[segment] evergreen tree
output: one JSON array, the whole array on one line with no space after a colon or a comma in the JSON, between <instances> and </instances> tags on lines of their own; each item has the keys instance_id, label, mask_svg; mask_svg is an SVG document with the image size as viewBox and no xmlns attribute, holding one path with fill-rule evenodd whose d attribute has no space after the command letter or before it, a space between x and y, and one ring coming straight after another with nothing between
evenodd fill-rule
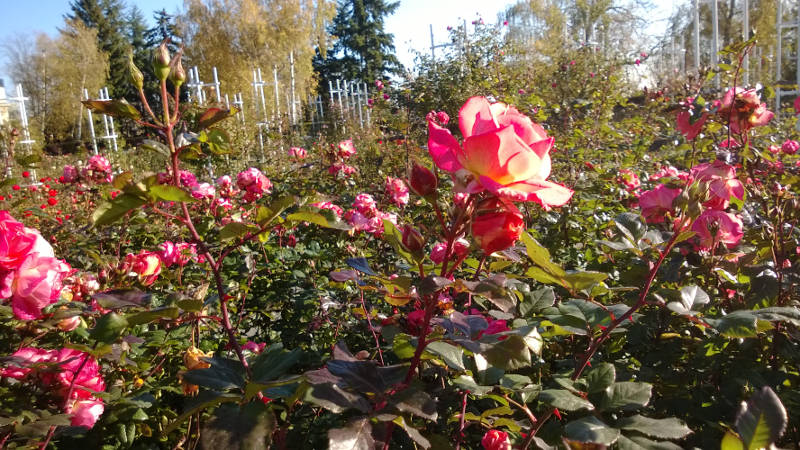
<instances>
[{"instance_id":1,"label":"evergreen tree","mask_svg":"<svg viewBox=\"0 0 800 450\"><path fill-rule=\"evenodd\" d=\"M170 50L173 54L177 49L177 43L178 39L176 33L175 17L167 12L164 8L153 13L154 26L146 31L145 36L148 48L152 48L157 46L165 39L170 38Z\"/></svg>"},{"instance_id":2,"label":"evergreen tree","mask_svg":"<svg viewBox=\"0 0 800 450\"><path fill-rule=\"evenodd\" d=\"M322 80L331 80L339 77L353 80L357 79L367 82L382 78L389 74L399 72L402 66L394 53L393 35L384 31L384 18L395 11L399 5L399 1L383 0L341 0L338 5L337 14L327 31L338 39L324 57L319 51L315 58L315 68Z\"/></svg>"},{"instance_id":3,"label":"evergreen tree","mask_svg":"<svg viewBox=\"0 0 800 450\"><path fill-rule=\"evenodd\" d=\"M114 98L126 95L127 73L127 54L131 48L124 33L127 28L125 19L122 15L124 10L122 2L118 0L72 0L70 3L71 13L65 17L70 20L80 20L87 27L97 29L98 47L108 55L109 65L109 73L108 82L109 94Z\"/></svg>"}]
</instances>

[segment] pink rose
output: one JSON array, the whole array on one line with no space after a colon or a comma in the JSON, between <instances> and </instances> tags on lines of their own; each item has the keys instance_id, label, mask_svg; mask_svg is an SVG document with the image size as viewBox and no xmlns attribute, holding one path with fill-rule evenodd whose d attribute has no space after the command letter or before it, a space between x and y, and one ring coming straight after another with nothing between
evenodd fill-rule
<instances>
[{"instance_id":1,"label":"pink rose","mask_svg":"<svg viewBox=\"0 0 800 450\"><path fill-rule=\"evenodd\" d=\"M71 421L71 426L81 426L91 429L102 415L104 411L104 403L100 400L94 399L92 400L81 400L73 402L68 411L65 411L69 414L73 414Z\"/></svg>"},{"instance_id":2,"label":"pink rose","mask_svg":"<svg viewBox=\"0 0 800 450\"><path fill-rule=\"evenodd\" d=\"M135 255L129 253L126 257L126 262L130 268L131 271L136 274L143 285L148 286L154 283L161 271L161 267L162 261L157 253L144 250Z\"/></svg>"},{"instance_id":3,"label":"pink rose","mask_svg":"<svg viewBox=\"0 0 800 450\"><path fill-rule=\"evenodd\" d=\"M304 148L298 147L291 147L288 153L290 157L292 157L298 159L302 159L306 158L307 154L307 152Z\"/></svg>"},{"instance_id":4,"label":"pink rose","mask_svg":"<svg viewBox=\"0 0 800 450\"><path fill-rule=\"evenodd\" d=\"M554 141L541 127L522 114L515 108L499 102L491 105L485 97L471 97L459 111L459 126L464 139L463 146L452 136L449 130L432 121L428 121L429 138L428 143L429 151L438 168L453 174L459 190L472 193L488 190L493 194L517 201L534 201L546 208L564 205L571 198L573 191L563 186L546 180L550 174L551 164L549 153Z\"/></svg>"},{"instance_id":5,"label":"pink rose","mask_svg":"<svg viewBox=\"0 0 800 450\"><path fill-rule=\"evenodd\" d=\"M337 218L341 218L343 213L342 208L330 202L317 202L310 205L321 209L330 210L335 214Z\"/></svg>"},{"instance_id":6,"label":"pink rose","mask_svg":"<svg viewBox=\"0 0 800 450\"><path fill-rule=\"evenodd\" d=\"M16 269L30 252L37 240L38 233L32 232L21 223L15 220L6 210L0 211L0 268L11 270Z\"/></svg>"},{"instance_id":7,"label":"pink rose","mask_svg":"<svg viewBox=\"0 0 800 450\"><path fill-rule=\"evenodd\" d=\"M717 209L721 210L727 208L732 196L742 201L744 193L744 186L736 177L735 169L731 166L720 160L716 160L712 163L706 163L695 166L691 170L691 176L695 181L708 184L710 199L703 204L708 208Z\"/></svg>"},{"instance_id":8,"label":"pink rose","mask_svg":"<svg viewBox=\"0 0 800 450\"><path fill-rule=\"evenodd\" d=\"M42 316L41 309L57 301L60 294L63 279L70 270L70 266L62 261L50 256L42 256L38 253L30 253L15 272L11 289L12 308L15 315L18 319L27 320L36 319Z\"/></svg>"},{"instance_id":9,"label":"pink rose","mask_svg":"<svg viewBox=\"0 0 800 450\"><path fill-rule=\"evenodd\" d=\"M163 263L168 267L172 266L176 262L178 257L177 253L177 249L174 243L170 241L166 241L158 245L158 253Z\"/></svg>"},{"instance_id":10,"label":"pink rose","mask_svg":"<svg viewBox=\"0 0 800 450\"><path fill-rule=\"evenodd\" d=\"M77 181L79 175L78 171L74 166L70 165L65 165L63 169L61 183L72 183Z\"/></svg>"},{"instance_id":11,"label":"pink rose","mask_svg":"<svg viewBox=\"0 0 800 450\"><path fill-rule=\"evenodd\" d=\"M339 142L338 147L338 153L337 151L338 156L344 159L348 159L356 153L356 149L355 148L352 139L347 139L349 140L344 140Z\"/></svg>"},{"instance_id":12,"label":"pink rose","mask_svg":"<svg viewBox=\"0 0 800 450\"><path fill-rule=\"evenodd\" d=\"M241 189L245 190L252 195L250 200L260 198L261 195L269 193L273 183L259 170L251 167L245 171L241 172L237 175L237 186Z\"/></svg>"},{"instance_id":13,"label":"pink rose","mask_svg":"<svg viewBox=\"0 0 800 450\"><path fill-rule=\"evenodd\" d=\"M784 154L789 155L794 155L800 148L800 143L794 140L787 140L781 145L781 150Z\"/></svg>"},{"instance_id":14,"label":"pink rose","mask_svg":"<svg viewBox=\"0 0 800 450\"><path fill-rule=\"evenodd\" d=\"M184 242L175 244L175 258L174 262L182 267L186 265L193 260L197 260L198 254L197 256L196 244L191 244Z\"/></svg>"},{"instance_id":15,"label":"pink rose","mask_svg":"<svg viewBox=\"0 0 800 450\"><path fill-rule=\"evenodd\" d=\"M446 256L446 243L438 243L431 249L430 258L434 263L439 264L443 262ZM458 258L465 256L469 251L470 247L469 242L463 239L459 239L454 242L452 249L452 253Z\"/></svg>"},{"instance_id":16,"label":"pink rose","mask_svg":"<svg viewBox=\"0 0 800 450\"><path fill-rule=\"evenodd\" d=\"M681 189L669 188L665 185L658 185L655 189L644 192L639 195L638 199L642 214L648 223L659 223L664 222L665 216L668 212L672 212L673 208L672 204L675 198L681 193Z\"/></svg>"},{"instance_id":17,"label":"pink rose","mask_svg":"<svg viewBox=\"0 0 800 450\"><path fill-rule=\"evenodd\" d=\"M743 236L743 225L741 219L733 214L718 210L710 209L704 211L695 221L691 229L696 232L696 236L699 242L698 246L702 249L710 249L714 246L721 243L725 245L729 248L733 248L739 243Z\"/></svg>"},{"instance_id":18,"label":"pink rose","mask_svg":"<svg viewBox=\"0 0 800 450\"><path fill-rule=\"evenodd\" d=\"M745 132L754 127L766 125L771 120L774 115L772 112L766 109L766 104L760 102L760 97L755 89L747 89L738 87L729 90L723 98L719 112L724 123L730 121L731 131L735 133Z\"/></svg>"},{"instance_id":19,"label":"pink rose","mask_svg":"<svg viewBox=\"0 0 800 450\"><path fill-rule=\"evenodd\" d=\"M47 350L29 347L23 347L11 355L9 363L5 368L0 369L0 376L21 380L25 378L35 369L31 367L40 364L49 363L55 358L56 350Z\"/></svg>"},{"instance_id":20,"label":"pink rose","mask_svg":"<svg viewBox=\"0 0 800 450\"><path fill-rule=\"evenodd\" d=\"M111 176L112 172L110 164L107 158L102 155L94 155L88 160L87 165L82 171L82 175L96 183L109 183L111 180Z\"/></svg>"},{"instance_id":21,"label":"pink rose","mask_svg":"<svg viewBox=\"0 0 800 450\"><path fill-rule=\"evenodd\" d=\"M481 443L485 450L511 450L511 444L507 433L499 430L492 429L487 431L481 441Z\"/></svg>"},{"instance_id":22,"label":"pink rose","mask_svg":"<svg viewBox=\"0 0 800 450\"><path fill-rule=\"evenodd\" d=\"M697 112L695 106L690 103L689 110L682 110L677 113L677 128L679 132L685 136L687 140L692 140L699 134L708 118L710 114Z\"/></svg>"},{"instance_id":23,"label":"pink rose","mask_svg":"<svg viewBox=\"0 0 800 450\"><path fill-rule=\"evenodd\" d=\"M211 184L207 183L201 183L194 186L191 194L194 198L201 199L205 198L208 199L213 199L216 193L215 189Z\"/></svg>"},{"instance_id":24,"label":"pink rose","mask_svg":"<svg viewBox=\"0 0 800 450\"><path fill-rule=\"evenodd\" d=\"M386 177L385 188L387 194L398 207L402 207L408 204L409 200L409 190L404 181L398 178Z\"/></svg>"},{"instance_id":25,"label":"pink rose","mask_svg":"<svg viewBox=\"0 0 800 450\"><path fill-rule=\"evenodd\" d=\"M230 176L228 175L224 175L220 177L219 177L216 182L221 188L227 188L231 186L232 185L232 181Z\"/></svg>"},{"instance_id":26,"label":"pink rose","mask_svg":"<svg viewBox=\"0 0 800 450\"><path fill-rule=\"evenodd\" d=\"M633 190L639 188L641 184L640 180L637 174L629 169L621 169L617 178L618 182L624 185L627 190Z\"/></svg>"},{"instance_id":27,"label":"pink rose","mask_svg":"<svg viewBox=\"0 0 800 450\"><path fill-rule=\"evenodd\" d=\"M352 206L362 214L367 217L373 217L377 211L376 202L370 194L362 193L356 196L353 202Z\"/></svg>"}]
</instances>

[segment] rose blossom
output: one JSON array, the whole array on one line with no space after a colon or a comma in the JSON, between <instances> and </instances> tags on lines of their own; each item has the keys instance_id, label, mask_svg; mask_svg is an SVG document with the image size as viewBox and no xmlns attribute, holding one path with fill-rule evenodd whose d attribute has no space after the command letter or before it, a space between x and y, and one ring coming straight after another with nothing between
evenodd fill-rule
<instances>
[{"instance_id":1,"label":"rose blossom","mask_svg":"<svg viewBox=\"0 0 800 450\"><path fill-rule=\"evenodd\" d=\"M638 198L640 208L647 223L660 223L664 221L665 215L673 210L672 204L674 200L681 193L681 189L673 188L669 188L665 185L658 185L655 189L641 193Z\"/></svg>"},{"instance_id":2,"label":"rose blossom","mask_svg":"<svg viewBox=\"0 0 800 450\"><path fill-rule=\"evenodd\" d=\"M487 431L481 441L481 443L485 450L511 450L511 444L507 433L499 430L492 429Z\"/></svg>"},{"instance_id":3,"label":"rose blossom","mask_svg":"<svg viewBox=\"0 0 800 450\"><path fill-rule=\"evenodd\" d=\"M503 203L494 197L482 202L478 207L472 220L471 231L476 242L487 255L509 248L518 240L525 227L522 215L512 203Z\"/></svg>"},{"instance_id":4,"label":"rose blossom","mask_svg":"<svg viewBox=\"0 0 800 450\"><path fill-rule=\"evenodd\" d=\"M196 185L192 189L191 195L197 199L204 199L202 198L213 199L216 192L214 187L210 184L205 182Z\"/></svg>"},{"instance_id":5,"label":"rose blossom","mask_svg":"<svg viewBox=\"0 0 800 450\"><path fill-rule=\"evenodd\" d=\"M744 186L736 177L735 168L722 161L716 160L712 163L706 163L697 165L691 169L691 176L696 181L708 184L710 199L703 204L708 208L724 210L729 204L732 196L742 201L744 193Z\"/></svg>"},{"instance_id":6,"label":"rose blossom","mask_svg":"<svg viewBox=\"0 0 800 450\"><path fill-rule=\"evenodd\" d=\"M794 140L786 140L781 147L782 152L787 155L794 155L800 148L800 143Z\"/></svg>"},{"instance_id":7,"label":"rose blossom","mask_svg":"<svg viewBox=\"0 0 800 450\"><path fill-rule=\"evenodd\" d=\"M692 231L696 231L700 249L711 249L712 245L723 244L729 248L733 248L739 243L743 236L743 224L740 218L733 214L718 210L709 209L704 211L695 221L692 227Z\"/></svg>"},{"instance_id":8,"label":"rose blossom","mask_svg":"<svg viewBox=\"0 0 800 450\"><path fill-rule=\"evenodd\" d=\"M70 266L63 261L50 256L44 256L36 252L31 252L24 259L18 269L8 272L2 281L2 297L6 298L11 297L13 312L18 319L27 320L36 319L42 316L41 309L57 301L60 294L63 279L70 270Z\"/></svg>"},{"instance_id":9,"label":"rose blossom","mask_svg":"<svg viewBox=\"0 0 800 450\"><path fill-rule=\"evenodd\" d=\"M132 272L136 274L143 285L148 286L152 284L157 278L161 271L161 267L162 261L158 254L154 252L146 251L142 250L139 254L135 254L130 253L126 255L126 262Z\"/></svg>"},{"instance_id":10,"label":"rose blossom","mask_svg":"<svg viewBox=\"0 0 800 450\"><path fill-rule=\"evenodd\" d=\"M428 144L430 154L439 168L452 173L460 191L475 193L487 190L493 194L519 201L534 201L546 208L564 205L571 198L573 191L563 186L546 180L550 174L551 164L549 153L554 141L543 129L513 107L500 102L492 104L485 97L471 97L459 111L459 126L464 139L463 146L453 137L449 130L430 120L428 122L429 137Z\"/></svg>"},{"instance_id":11,"label":"rose blossom","mask_svg":"<svg viewBox=\"0 0 800 450\"><path fill-rule=\"evenodd\" d=\"M677 128L679 132L685 136L687 140L692 140L698 135L710 115L706 112L698 112L699 106L694 105L694 99L690 97L684 102L680 103L687 108L678 112L677 117Z\"/></svg>"},{"instance_id":12,"label":"rose blossom","mask_svg":"<svg viewBox=\"0 0 800 450\"><path fill-rule=\"evenodd\" d=\"M338 147L338 153L337 151L338 156L344 159L348 159L356 153L356 149L355 148L352 139L347 139L349 140L344 140L339 142Z\"/></svg>"},{"instance_id":13,"label":"rose blossom","mask_svg":"<svg viewBox=\"0 0 800 450\"><path fill-rule=\"evenodd\" d=\"M88 160L87 167L83 169L82 174L86 178L90 179L96 183L107 183L111 181L111 176L112 172L110 164L107 158L102 155L94 155Z\"/></svg>"},{"instance_id":14,"label":"rose blossom","mask_svg":"<svg viewBox=\"0 0 800 450\"><path fill-rule=\"evenodd\" d=\"M447 247L447 243L436 243L433 247L430 254L430 258L434 263L439 264L444 261ZM470 247L469 242L462 238L457 240L453 243L452 252L457 258L464 257L469 251Z\"/></svg>"},{"instance_id":15,"label":"rose blossom","mask_svg":"<svg viewBox=\"0 0 800 450\"><path fill-rule=\"evenodd\" d=\"M637 174L629 169L621 169L617 178L618 182L624 185L627 190L633 190L639 188L641 184L640 180Z\"/></svg>"},{"instance_id":16,"label":"rose blossom","mask_svg":"<svg viewBox=\"0 0 800 450\"><path fill-rule=\"evenodd\" d=\"M355 198L353 202L352 206L362 214L367 217L373 217L377 211L376 202L370 194L360 193Z\"/></svg>"},{"instance_id":17,"label":"rose blossom","mask_svg":"<svg viewBox=\"0 0 800 450\"><path fill-rule=\"evenodd\" d=\"M269 193L273 183L259 170L251 167L237 175L237 186L241 189L243 189L252 194L250 200L260 198L261 195Z\"/></svg>"},{"instance_id":18,"label":"rose blossom","mask_svg":"<svg viewBox=\"0 0 800 450\"><path fill-rule=\"evenodd\" d=\"M725 124L729 121L731 130L734 133L745 132L754 127L766 125L774 116L773 112L766 109L766 104L760 101L760 97L755 89L748 89L738 87L728 90L723 98L719 112Z\"/></svg>"},{"instance_id":19,"label":"rose blossom","mask_svg":"<svg viewBox=\"0 0 800 450\"><path fill-rule=\"evenodd\" d=\"M0 211L0 268L12 270L17 268L31 251L38 237L38 233L26 227L20 222L16 221L6 210Z\"/></svg>"},{"instance_id":20,"label":"rose blossom","mask_svg":"<svg viewBox=\"0 0 800 450\"><path fill-rule=\"evenodd\" d=\"M61 181L63 183L72 183L77 181L79 175L78 171L74 166L70 165L65 165L63 169Z\"/></svg>"},{"instance_id":21,"label":"rose blossom","mask_svg":"<svg viewBox=\"0 0 800 450\"><path fill-rule=\"evenodd\" d=\"M81 426L91 429L102 415L104 411L104 405L102 401L94 399L96 400L83 400L75 401L65 413L73 414L70 425L74 426Z\"/></svg>"},{"instance_id":22,"label":"rose blossom","mask_svg":"<svg viewBox=\"0 0 800 450\"><path fill-rule=\"evenodd\" d=\"M288 152L288 155L297 159L302 159L306 158L307 154L307 152L304 148L300 147L291 147Z\"/></svg>"},{"instance_id":23,"label":"rose blossom","mask_svg":"<svg viewBox=\"0 0 800 450\"><path fill-rule=\"evenodd\" d=\"M409 190L404 181L398 178L389 177L387 176L385 184L385 189L387 193L392 199L393 202L399 207L403 207L409 203Z\"/></svg>"},{"instance_id":24,"label":"rose blossom","mask_svg":"<svg viewBox=\"0 0 800 450\"><path fill-rule=\"evenodd\" d=\"M335 214L337 218L341 218L343 213L342 208L330 202L317 202L310 205L321 209L330 210Z\"/></svg>"}]
</instances>

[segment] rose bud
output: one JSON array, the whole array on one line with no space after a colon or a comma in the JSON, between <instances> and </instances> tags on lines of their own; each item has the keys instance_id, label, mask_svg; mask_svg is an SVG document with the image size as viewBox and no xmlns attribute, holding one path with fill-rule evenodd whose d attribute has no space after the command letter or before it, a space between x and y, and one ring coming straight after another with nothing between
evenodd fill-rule
<instances>
[{"instance_id":1,"label":"rose bud","mask_svg":"<svg viewBox=\"0 0 800 450\"><path fill-rule=\"evenodd\" d=\"M473 237L477 243L487 255L511 247L520 237L525 228L523 217L517 208L511 203L504 203L496 198L491 198L480 203L472 222L471 230Z\"/></svg>"},{"instance_id":2,"label":"rose bud","mask_svg":"<svg viewBox=\"0 0 800 450\"><path fill-rule=\"evenodd\" d=\"M129 80L132 85L136 87L137 90L142 90L144 77L142 73L135 64L133 58L133 54L129 52L128 59L128 70Z\"/></svg>"},{"instance_id":3,"label":"rose bud","mask_svg":"<svg viewBox=\"0 0 800 450\"><path fill-rule=\"evenodd\" d=\"M168 39L162 42L154 52L152 62L153 69L156 76L160 81L166 80L170 72L170 57L167 45Z\"/></svg>"},{"instance_id":4,"label":"rose bud","mask_svg":"<svg viewBox=\"0 0 800 450\"><path fill-rule=\"evenodd\" d=\"M438 180L435 174L429 169L416 163L415 162L411 172L409 182L410 187L414 192L423 197L434 194L438 186Z\"/></svg>"},{"instance_id":5,"label":"rose bud","mask_svg":"<svg viewBox=\"0 0 800 450\"><path fill-rule=\"evenodd\" d=\"M186 81L187 76L181 62L182 58L182 48L172 59L169 65L170 69L169 75L169 79L177 89Z\"/></svg>"},{"instance_id":6,"label":"rose bud","mask_svg":"<svg viewBox=\"0 0 800 450\"><path fill-rule=\"evenodd\" d=\"M425 243L425 240L421 233L413 227L409 225L404 225L402 233L402 241L403 245L407 248L413 253L420 251L423 247Z\"/></svg>"}]
</instances>

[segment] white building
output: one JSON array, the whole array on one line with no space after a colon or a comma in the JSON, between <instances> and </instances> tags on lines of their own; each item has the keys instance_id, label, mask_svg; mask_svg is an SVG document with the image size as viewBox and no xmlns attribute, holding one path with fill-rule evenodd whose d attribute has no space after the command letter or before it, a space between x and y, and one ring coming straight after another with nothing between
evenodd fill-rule
<instances>
[{"instance_id":1,"label":"white building","mask_svg":"<svg viewBox=\"0 0 800 450\"><path fill-rule=\"evenodd\" d=\"M4 80L0 79L0 125L3 125L9 122L10 119L9 114L11 105L7 98L7 96L3 81Z\"/></svg>"}]
</instances>

